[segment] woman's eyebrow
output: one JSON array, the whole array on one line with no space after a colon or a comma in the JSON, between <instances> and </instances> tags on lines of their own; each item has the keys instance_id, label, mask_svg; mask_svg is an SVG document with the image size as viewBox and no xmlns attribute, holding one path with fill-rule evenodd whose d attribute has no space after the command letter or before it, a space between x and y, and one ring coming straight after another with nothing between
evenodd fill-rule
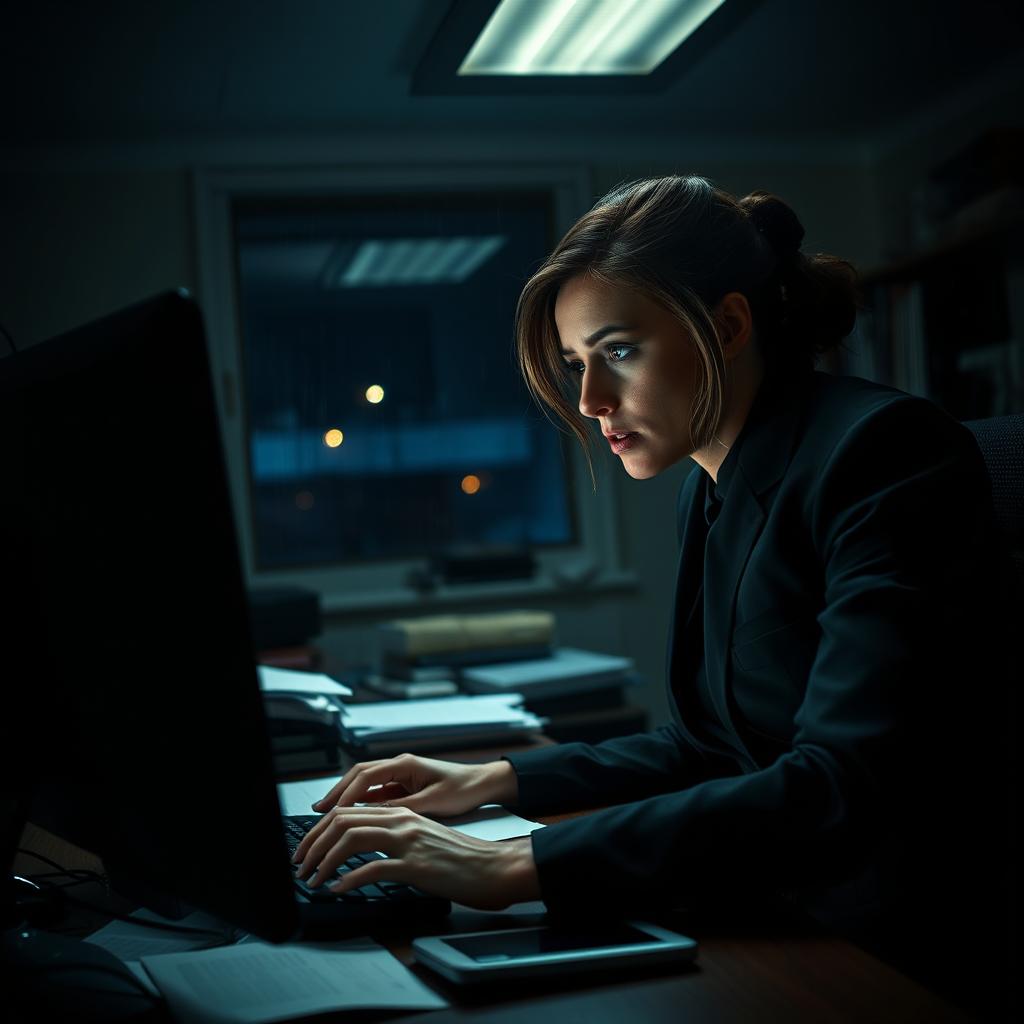
<instances>
[{"instance_id":1,"label":"woman's eyebrow","mask_svg":"<svg viewBox=\"0 0 1024 1024\"><path fill-rule=\"evenodd\" d=\"M605 337L610 334L618 332L628 332L634 328L626 325L613 324L609 324L600 328L587 337L583 339L583 343L586 348L590 348ZM561 351L562 355L573 355L572 350L563 347Z\"/></svg>"}]
</instances>

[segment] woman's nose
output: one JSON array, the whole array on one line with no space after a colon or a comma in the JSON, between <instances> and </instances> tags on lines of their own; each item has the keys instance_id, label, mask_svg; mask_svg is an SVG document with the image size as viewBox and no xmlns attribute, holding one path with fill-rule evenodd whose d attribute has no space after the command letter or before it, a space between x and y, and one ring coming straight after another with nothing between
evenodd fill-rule
<instances>
[{"instance_id":1,"label":"woman's nose","mask_svg":"<svg viewBox=\"0 0 1024 1024\"><path fill-rule=\"evenodd\" d=\"M601 372L601 368L591 366L584 371L581 387L579 409L584 416L598 418L609 415L618 406L618 399L614 387L614 383L609 374Z\"/></svg>"}]
</instances>

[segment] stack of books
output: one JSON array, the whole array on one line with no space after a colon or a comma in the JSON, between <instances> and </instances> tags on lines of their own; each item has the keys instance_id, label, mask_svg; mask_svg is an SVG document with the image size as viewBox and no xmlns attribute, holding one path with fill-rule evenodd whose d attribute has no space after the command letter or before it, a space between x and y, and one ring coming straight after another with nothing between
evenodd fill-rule
<instances>
[{"instance_id":1,"label":"stack of books","mask_svg":"<svg viewBox=\"0 0 1024 1024\"><path fill-rule=\"evenodd\" d=\"M364 685L387 696L402 698L439 696L458 692L460 676L468 666L543 658L551 655L555 623L554 616L548 612L524 610L483 614L434 616L390 621L379 625L377 631L376 671L364 679Z\"/></svg>"},{"instance_id":2,"label":"stack of books","mask_svg":"<svg viewBox=\"0 0 1024 1024\"><path fill-rule=\"evenodd\" d=\"M543 728L544 721L523 708L521 695L516 694L499 694L488 696L456 696L412 701L376 702L358 705L343 705L340 720L342 744L356 756L388 756L408 751L446 750L514 741L536 733Z\"/></svg>"},{"instance_id":3,"label":"stack of books","mask_svg":"<svg viewBox=\"0 0 1024 1024\"><path fill-rule=\"evenodd\" d=\"M594 710L621 706L625 687L637 684L638 680L633 659L566 647L560 647L544 658L477 666L464 669L461 674L461 683L463 691L476 694L495 694L511 692L522 694L526 707L538 714L549 715L575 711Z\"/></svg>"}]
</instances>

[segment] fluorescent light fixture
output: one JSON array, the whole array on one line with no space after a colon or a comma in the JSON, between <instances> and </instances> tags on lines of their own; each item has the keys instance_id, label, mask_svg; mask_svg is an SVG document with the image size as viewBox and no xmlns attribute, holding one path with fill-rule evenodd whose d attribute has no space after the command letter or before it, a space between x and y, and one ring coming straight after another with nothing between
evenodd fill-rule
<instances>
[{"instance_id":1,"label":"fluorescent light fixture","mask_svg":"<svg viewBox=\"0 0 1024 1024\"><path fill-rule=\"evenodd\" d=\"M323 285L328 288L392 286L460 283L467 279L506 242L505 236L489 236L477 237L455 236L442 238L368 240L361 242L349 261L341 268L333 269L329 259Z\"/></svg>"},{"instance_id":2,"label":"fluorescent light fixture","mask_svg":"<svg viewBox=\"0 0 1024 1024\"><path fill-rule=\"evenodd\" d=\"M646 75L655 69L720 6L725 0L501 0L457 71L457 75Z\"/></svg>"}]
</instances>

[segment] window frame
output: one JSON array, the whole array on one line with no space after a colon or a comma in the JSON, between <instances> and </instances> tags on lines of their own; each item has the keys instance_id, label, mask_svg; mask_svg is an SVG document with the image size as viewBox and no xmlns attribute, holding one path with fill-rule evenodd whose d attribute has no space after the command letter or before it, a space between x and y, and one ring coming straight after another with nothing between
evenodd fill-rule
<instances>
[{"instance_id":1,"label":"window frame","mask_svg":"<svg viewBox=\"0 0 1024 1024\"><path fill-rule=\"evenodd\" d=\"M428 569L428 557L283 570L256 570L251 516L247 514L250 491L243 402L242 347L232 219L232 202L242 198L342 197L395 194L527 189L552 192L555 236L560 236L590 205L589 175L582 164L508 166L466 165L436 167L352 166L335 168L269 169L208 168L194 171L199 297L203 310L241 559L248 586L296 585L318 590L325 613L388 610L423 610L440 605L491 600L526 599L573 592L615 589L635 583L634 576L623 569L612 484L599 470L599 487L594 494L584 458L575 443L569 443L569 493L578 533L576 544L534 549L538 573L530 580L437 586L429 591L418 590L409 582L411 574Z\"/></svg>"}]
</instances>

